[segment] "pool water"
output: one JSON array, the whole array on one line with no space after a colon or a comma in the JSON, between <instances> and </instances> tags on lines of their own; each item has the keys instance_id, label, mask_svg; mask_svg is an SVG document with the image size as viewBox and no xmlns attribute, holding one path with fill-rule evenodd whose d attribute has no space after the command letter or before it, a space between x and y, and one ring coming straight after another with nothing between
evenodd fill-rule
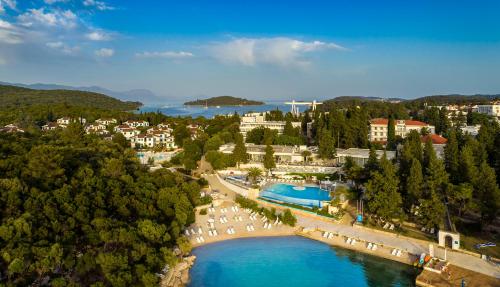
<instances>
[{"instance_id":1,"label":"pool water","mask_svg":"<svg viewBox=\"0 0 500 287\"><path fill-rule=\"evenodd\" d=\"M309 207L321 207L321 201L328 201L331 199L328 191L312 186L296 186L288 184L275 184L268 187L260 193L260 197L276 201L281 201L289 203L296 204Z\"/></svg>"},{"instance_id":2,"label":"pool water","mask_svg":"<svg viewBox=\"0 0 500 287\"><path fill-rule=\"evenodd\" d=\"M410 266L365 254L339 248L335 248L320 242L297 236L287 236L285 237L250 238L225 241L194 248L193 253L196 257L195 263L190 272L191 281L188 287L218 287L222 286L241 287L257 286L261 287L308 286L320 287L339 286L372 286L376 287L393 286L415 286L416 270Z\"/></svg>"}]
</instances>

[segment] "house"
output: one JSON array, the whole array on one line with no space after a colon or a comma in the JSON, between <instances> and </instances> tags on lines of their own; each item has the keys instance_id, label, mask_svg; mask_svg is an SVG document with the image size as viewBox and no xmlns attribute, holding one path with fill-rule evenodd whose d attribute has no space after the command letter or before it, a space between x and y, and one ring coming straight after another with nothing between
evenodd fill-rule
<instances>
[{"instance_id":1,"label":"house","mask_svg":"<svg viewBox=\"0 0 500 287\"><path fill-rule=\"evenodd\" d=\"M250 131L256 128L267 128L273 130L277 130L278 134L282 134L284 130L286 123L285 121L266 121L265 117L267 113L247 113L241 117L240 128L240 132L246 139L246 134ZM297 127L301 127L301 122L292 122L292 126L295 128Z\"/></svg>"},{"instance_id":2,"label":"house","mask_svg":"<svg viewBox=\"0 0 500 287\"><path fill-rule=\"evenodd\" d=\"M395 135L404 138L413 130L414 130L420 133L421 130L425 128L429 133L434 134L435 132L435 127L426 123L414 120L395 120ZM388 125L389 119L377 118L370 121L370 127L369 140L373 142L386 142L387 140Z\"/></svg>"},{"instance_id":3,"label":"house","mask_svg":"<svg viewBox=\"0 0 500 287\"><path fill-rule=\"evenodd\" d=\"M447 141L447 139L441 136L434 134L427 134L429 135L422 136L421 139L422 145L423 145L430 140L431 140L433 148L438 158L444 158L444 149L446 145Z\"/></svg>"},{"instance_id":4,"label":"house","mask_svg":"<svg viewBox=\"0 0 500 287\"><path fill-rule=\"evenodd\" d=\"M99 118L101 119L97 119L95 122L98 124L106 126L113 124L116 124L117 122L117 120L113 118Z\"/></svg>"},{"instance_id":5,"label":"house","mask_svg":"<svg viewBox=\"0 0 500 287\"><path fill-rule=\"evenodd\" d=\"M136 136L140 134L140 131L134 128L130 127L128 128L124 128L119 130L119 133L123 134L126 139L130 140Z\"/></svg>"},{"instance_id":6,"label":"house","mask_svg":"<svg viewBox=\"0 0 500 287\"><path fill-rule=\"evenodd\" d=\"M155 135L147 134L140 134L131 138L131 146L133 147L142 148L147 147L151 148L155 146L156 144L156 140L154 136Z\"/></svg>"},{"instance_id":7,"label":"house","mask_svg":"<svg viewBox=\"0 0 500 287\"><path fill-rule=\"evenodd\" d=\"M147 127L149 126L149 122L142 120L129 120L127 121L122 124L132 127L136 128L139 127Z\"/></svg>"},{"instance_id":8,"label":"house","mask_svg":"<svg viewBox=\"0 0 500 287\"><path fill-rule=\"evenodd\" d=\"M110 132L106 130L106 126L102 124L91 124L85 127L85 129L86 133L89 134L108 135L109 133Z\"/></svg>"},{"instance_id":9,"label":"house","mask_svg":"<svg viewBox=\"0 0 500 287\"><path fill-rule=\"evenodd\" d=\"M64 125L66 126L73 122L77 122L82 124L82 125L86 124L86 119L81 117L77 118L63 117L56 120L59 125Z\"/></svg>"},{"instance_id":10,"label":"house","mask_svg":"<svg viewBox=\"0 0 500 287\"><path fill-rule=\"evenodd\" d=\"M43 126L42 125L42 129L43 131L47 131L54 130L60 128L66 128L66 125L62 125L55 122L50 122Z\"/></svg>"},{"instance_id":11,"label":"house","mask_svg":"<svg viewBox=\"0 0 500 287\"><path fill-rule=\"evenodd\" d=\"M461 131L465 134L468 134L475 137L476 136L478 135L481 125L476 125L472 126L466 126L460 127Z\"/></svg>"},{"instance_id":12,"label":"house","mask_svg":"<svg viewBox=\"0 0 500 287\"><path fill-rule=\"evenodd\" d=\"M172 149L177 148L174 137L172 134L173 131L168 125L160 124L156 127L154 127L147 130L147 134L152 135L155 139L155 145L161 145L166 148Z\"/></svg>"},{"instance_id":13,"label":"house","mask_svg":"<svg viewBox=\"0 0 500 287\"><path fill-rule=\"evenodd\" d=\"M10 125L7 125L2 128L0 128L0 132L13 133L18 133L16 132L23 133L24 133L24 130L20 128L16 125L12 124L8 124Z\"/></svg>"}]
</instances>

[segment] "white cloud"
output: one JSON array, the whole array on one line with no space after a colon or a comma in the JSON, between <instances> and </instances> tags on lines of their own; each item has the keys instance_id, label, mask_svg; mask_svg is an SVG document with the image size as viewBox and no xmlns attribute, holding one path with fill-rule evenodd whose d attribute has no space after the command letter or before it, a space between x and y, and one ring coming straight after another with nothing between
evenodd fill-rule
<instances>
[{"instance_id":1,"label":"white cloud","mask_svg":"<svg viewBox=\"0 0 500 287\"><path fill-rule=\"evenodd\" d=\"M106 41L111 39L111 35L103 31L99 30L95 30L91 32L90 32L85 35L87 39L94 41Z\"/></svg>"},{"instance_id":2,"label":"white cloud","mask_svg":"<svg viewBox=\"0 0 500 287\"><path fill-rule=\"evenodd\" d=\"M5 11L5 7L7 7L11 9L11 10L15 10L17 6L16 0L0 0L0 13L3 13Z\"/></svg>"},{"instance_id":3,"label":"white cloud","mask_svg":"<svg viewBox=\"0 0 500 287\"><path fill-rule=\"evenodd\" d=\"M81 49L77 46L70 46L60 41L56 42L50 42L46 43L46 46L50 48L60 52L66 55L73 55L79 52L80 50Z\"/></svg>"},{"instance_id":4,"label":"white cloud","mask_svg":"<svg viewBox=\"0 0 500 287\"><path fill-rule=\"evenodd\" d=\"M165 58L174 59L189 58L194 56L195 55L190 52L182 51L165 51L161 52L148 52L136 53L136 57L143 58Z\"/></svg>"},{"instance_id":5,"label":"white cloud","mask_svg":"<svg viewBox=\"0 0 500 287\"><path fill-rule=\"evenodd\" d=\"M109 5L102 1L92 0L84 0L83 2L84 6L90 7L94 7L99 10L103 11L108 10L114 10L115 8Z\"/></svg>"},{"instance_id":6,"label":"white cloud","mask_svg":"<svg viewBox=\"0 0 500 287\"><path fill-rule=\"evenodd\" d=\"M223 62L240 64L248 66L254 66L258 64L270 64L284 66L301 66L308 65L309 61L305 58L305 54L325 50L347 50L338 44L318 41L306 42L295 39L283 37L276 37L274 38L242 38L236 39L226 42L215 43L210 48L212 55L217 59Z\"/></svg>"},{"instance_id":7,"label":"white cloud","mask_svg":"<svg viewBox=\"0 0 500 287\"><path fill-rule=\"evenodd\" d=\"M0 19L0 43L13 44L19 44L23 42L23 39L21 34L17 28L12 24L6 21Z\"/></svg>"},{"instance_id":8,"label":"white cloud","mask_svg":"<svg viewBox=\"0 0 500 287\"><path fill-rule=\"evenodd\" d=\"M112 57L115 53L116 52L112 49L106 48L102 48L100 49L95 51L95 55L99 57Z\"/></svg>"},{"instance_id":9,"label":"white cloud","mask_svg":"<svg viewBox=\"0 0 500 287\"><path fill-rule=\"evenodd\" d=\"M39 25L50 27L61 27L66 29L70 29L77 26L78 18L73 12L69 10L61 11L62 10L46 11L44 7L37 9L30 9L26 12L18 16L18 19L21 25L25 27L36 27L37 23Z\"/></svg>"}]
</instances>

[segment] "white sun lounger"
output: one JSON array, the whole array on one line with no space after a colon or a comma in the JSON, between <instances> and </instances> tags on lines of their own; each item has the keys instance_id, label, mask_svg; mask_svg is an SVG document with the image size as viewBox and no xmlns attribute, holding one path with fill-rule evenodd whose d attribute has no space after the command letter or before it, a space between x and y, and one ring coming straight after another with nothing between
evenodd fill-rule
<instances>
[{"instance_id":1,"label":"white sun lounger","mask_svg":"<svg viewBox=\"0 0 500 287\"><path fill-rule=\"evenodd\" d=\"M196 237L196 239L197 243L201 243L200 239L198 238L200 237Z\"/></svg>"},{"instance_id":2,"label":"white sun lounger","mask_svg":"<svg viewBox=\"0 0 500 287\"><path fill-rule=\"evenodd\" d=\"M352 239L351 238L347 238L346 243L349 244L351 243Z\"/></svg>"},{"instance_id":3,"label":"white sun lounger","mask_svg":"<svg viewBox=\"0 0 500 287\"><path fill-rule=\"evenodd\" d=\"M376 251L377 249L377 245L375 244L374 243L371 250Z\"/></svg>"},{"instance_id":4,"label":"white sun lounger","mask_svg":"<svg viewBox=\"0 0 500 287\"><path fill-rule=\"evenodd\" d=\"M201 227L199 227L198 230L198 234L200 234L200 236L203 232Z\"/></svg>"},{"instance_id":5,"label":"white sun lounger","mask_svg":"<svg viewBox=\"0 0 500 287\"><path fill-rule=\"evenodd\" d=\"M267 229L271 229L272 228L272 224L269 223Z\"/></svg>"},{"instance_id":6,"label":"white sun lounger","mask_svg":"<svg viewBox=\"0 0 500 287\"><path fill-rule=\"evenodd\" d=\"M395 228L394 224L391 224L389 228L390 230L394 230L394 226Z\"/></svg>"},{"instance_id":7,"label":"white sun lounger","mask_svg":"<svg viewBox=\"0 0 500 287\"><path fill-rule=\"evenodd\" d=\"M328 239L332 239L334 237L333 233L330 232L328 235Z\"/></svg>"},{"instance_id":8,"label":"white sun lounger","mask_svg":"<svg viewBox=\"0 0 500 287\"><path fill-rule=\"evenodd\" d=\"M391 255L394 255L392 256L396 255L397 251L397 249L393 249L391 253Z\"/></svg>"},{"instance_id":9,"label":"white sun lounger","mask_svg":"<svg viewBox=\"0 0 500 287\"><path fill-rule=\"evenodd\" d=\"M352 239L351 244L351 245L355 245L356 244L356 240L354 239Z\"/></svg>"},{"instance_id":10,"label":"white sun lounger","mask_svg":"<svg viewBox=\"0 0 500 287\"><path fill-rule=\"evenodd\" d=\"M435 229L433 228L431 228L430 233L430 234L434 234Z\"/></svg>"},{"instance_id":11,"label":"white sun lounger","mask_svg":"<svg viewBox=\"0 0 500 287\"><path fill-rule=\"evenodd\" d=\"M327 238L328 236L328 232L324 232L323 234L323 238Z\"/></svg>"},{"instance_id":12,"label":"white sun lounger","mask_svg":"<svg viewBox=\"0 0 500 287\"><path fill-rule=\"evenodd\" d=\"M193 235L196 234L196 233L194 229L195 228L191 228L191 230L190 230Z\"/></svg>"},{"instance_id":13,"label":"white sun lounger","mask_svg":"<svg viewBox=\"0 0 500 287\"><path fill-rule=\"evenodd\" d=\"M208 230L208 234L211 238L213 235L212 230Z\"/></svg>"},{"instance_id":14,"label":"white sun lounger","mask_svg":"<svg viewBox=\"0 0 500 287\"><path fill-rule=\"evenodd\" d=\"M400 251L399 249L396 254L397 257L401 257L402 253L401 249Z\"/></svg>"},{"instance_id":15,"label":"white sun lounger","mask_svg":"<svg viewBox=\"0 0 500 287\"><path fill-rule=\"evenodd\" d=\"M188 236L190 236L190 233L188 229L185 230L185 235Z\"/></svg>"},{"instance_id":16,"label":"white sun lounger","mask_svg":"<svg viewBox=\"0 0 500 287\"><path fill-rule=\"evenodd\" d=\"M384 224L383 229L387 229L389 227L389 223L385 223L385 226Z\"/></svg>"},{"instance_id":17,"label":"white sun lounger","mask_svg":"<svg viewBox=\"0 0 500 287\"><path fill-rule=\"evenodd\" d=\"M367 248L367 249L371 250L373 245L372 243L368 243Z\"/></svg>"}]
</instances>

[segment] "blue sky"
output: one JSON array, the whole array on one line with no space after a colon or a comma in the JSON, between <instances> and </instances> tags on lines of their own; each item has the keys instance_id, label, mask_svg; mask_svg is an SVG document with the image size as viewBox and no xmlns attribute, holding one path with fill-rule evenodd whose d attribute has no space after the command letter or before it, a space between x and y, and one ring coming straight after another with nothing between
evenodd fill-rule
<instances>
[{"instance_id":1,"label":"blue sky","mask_svg":"<svg viewBox=\"0 0 500 287\"><path fill-rule=\"evenodd\" d=\"M139 88L149 89L165 99L165 103L209 96L229 95L271 101L291 99L324 99L340 96L373 96L410 98L441 93L500 93L500 1L493 0L463 1L441 1L232 1L32 0L0 0L0 81L29 83L54 83L78 86L97 85L118 91Z\"/></svg>"}]
</instances>

